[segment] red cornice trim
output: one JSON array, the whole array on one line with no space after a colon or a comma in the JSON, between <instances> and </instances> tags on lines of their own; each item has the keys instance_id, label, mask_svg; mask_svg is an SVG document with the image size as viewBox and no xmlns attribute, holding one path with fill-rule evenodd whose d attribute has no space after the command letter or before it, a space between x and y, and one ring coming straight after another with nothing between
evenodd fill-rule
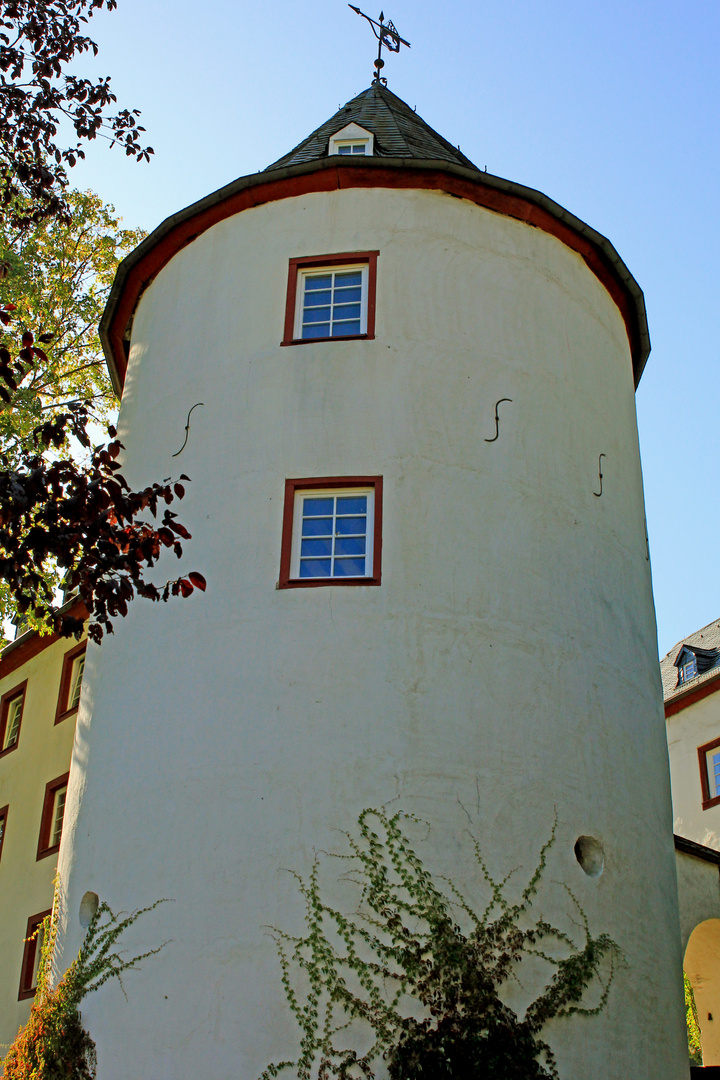
<instances>
[{"instance_id":1,"label":"red cornice trim","mask_svg":"<svg viewBox=\"0 0 720 1080\"><path fill-rule=\"evenodd\" d=\"M15 647L7 647L0 658L0 679L4 678L60 639L59 635L54 633L42 636L35 631ZM82 600L77 600L64 614L84 621L88 618L89 614Z\"/></svg>"},{"instance_id":2,"label":"red cornice trim","mask_svg":"<svg viewBox=\"0 0 720 1080\"><path fill-rule=\"evenodd\" d=\"M690 691L678 698L675 698L665 703L665 717L666 719L702 699L719 690L720 690L720 673L695 689Z\"/></svg>"},{"instance_id":3,"label":"red cornice trim","mask_svg":"<svg viewBox=\"0 0 720 1080\"><path fill-rule=\"evenodd\" d=\"M175 225L129 270L108 329L107 336L122 387L127 366L123 337L142 293L173 256L210 227L246 209L282 199L349 188L386 188L442 191L534 226L555 237L582 256L589 268L605 287L619 309L625 322L633 358L638 357L642 349L637 323L627 290L596 244L546 210L524 197L435 169L426 170L376 167L368 168L340 165L305 174L287 177L243 188Z\"/></svg>"}]
</instances>

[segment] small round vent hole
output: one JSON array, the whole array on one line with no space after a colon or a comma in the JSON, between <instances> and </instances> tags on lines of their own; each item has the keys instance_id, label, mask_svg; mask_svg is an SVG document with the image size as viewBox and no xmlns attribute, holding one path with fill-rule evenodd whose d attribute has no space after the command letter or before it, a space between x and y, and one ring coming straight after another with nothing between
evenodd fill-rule
<instances>
[{"instance_id":1,"label":"small round vent hole","mask_svg":"<svg viewBox=\"0 0 720 1080\"><path fill-rule=\"evenodd\" d=\"M604 853L602 845L595 838L587 836L579 836L575 843L574 848L575 857L583 870L588 876L598 877L602 874L604 867Z\"/></svg>"},{"instance_id":2,"label":"small round vent hole","mask_svg":"<svg viewBox=\"0 0 720 1080\"><path fill-rule=\"evenodd\" d=\"M79 918L80 924L84 929L88 928L92 919L97 912L99 905L99 897L95 892L87 891L83 896L80 904L79 913Z\"/></svg>"}]
</instances>

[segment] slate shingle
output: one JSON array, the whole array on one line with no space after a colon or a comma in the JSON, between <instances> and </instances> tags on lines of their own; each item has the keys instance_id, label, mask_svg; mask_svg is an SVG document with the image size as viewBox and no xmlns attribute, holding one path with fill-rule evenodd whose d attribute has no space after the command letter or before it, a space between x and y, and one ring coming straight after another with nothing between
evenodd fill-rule
<instances>
[{"instance_id":1,"label":"slate shingle","mask_svg":"<svg viewBox=\"0 0 720 1080\"><path fill-rule=\"evenodd\" d=\"M666 702L677 694L693 689L708 680L717 676L720 670L720 621L716 620L694 633L680 640L666 655L660 662L664 698ZM698 650L704 662L698 663L698 675L683 684L678 685L678 671L675 662L683 646ZM714 659L711 654L717 649L718 651Z\"/></svg>"},{"instance_id":2,"label":"slate shingle","mask_svg":"<svg viewBox=\"0 0 720 1080\"><path fill-rule=\"evenodd\" d=\"M327 157L330 136L353 122L374 134L374 157L409 158L429 160L445 160L473 169L477 168L465 155L436 132L402 100L382 85L374 84L349 102L290 152L269 166L267 170L305 163Z\"/></svg>"}]
</instances>

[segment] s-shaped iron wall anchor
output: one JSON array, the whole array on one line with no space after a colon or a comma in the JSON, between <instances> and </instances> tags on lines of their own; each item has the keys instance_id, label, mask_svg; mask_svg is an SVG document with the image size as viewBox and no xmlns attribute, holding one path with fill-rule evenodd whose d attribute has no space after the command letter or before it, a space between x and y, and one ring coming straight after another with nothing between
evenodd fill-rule
<instances>
[{"instance_id":1,"label":"s-shaped iron wall anchor","mask_svg":"<svg viewBox=\"0 0 720 1080\"><path fill-rule=\"evenodd\" d=\"M501 398L496 402L495 409L495 418L496 432L493 438L487 438L483 440L489 443L497 440L499 435L499 419L498 408L499 404L506 401L508 402L512 402L512 399L506 398Z\"/></svg>"},{"instance_id":2,"label":"s-shaped iron wall anchor","mask_svg":"<svg viewBox=\"0 0 720 1080\"><path fill-rule=\"evenodd\" d=\"M600 453L598 461L598 468L599 484L600 488L599 492L592 492L597 497L601 497L603 490L603 476L601 464L602 458L606 457L606 454Z\"/></svg>"},{"instance_id":3,"label":"s-shaped iron wall anchor","mask_svg":"<svg viewBox=\"0 0 720 1080\"><path fill-rule=\"evenodd\" d=\"M172 455L173 458L180 455L184 449L188 441L189 433L190 417L193 410L199 406L203 406L205 403L199 402L192 406L188 413L185 429L185 439L179 451Z\"/></svg>"}]
</instances>

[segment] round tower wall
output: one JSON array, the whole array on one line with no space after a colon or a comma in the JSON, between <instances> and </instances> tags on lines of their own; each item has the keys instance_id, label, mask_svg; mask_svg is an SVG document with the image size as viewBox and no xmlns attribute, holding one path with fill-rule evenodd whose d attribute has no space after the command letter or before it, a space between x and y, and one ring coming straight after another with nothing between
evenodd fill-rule
<instances>
[{"instance_id":1,"label":"round tower wall","mask_svg":"<svg viewBox=\"0 0 720 1080\"><path fill-rule=\"evenodd\" d=\"M89 650L60 864L68 893L67 958L83 936L76 912L87 889L121 909L172 898L127 935L139 952L169 938L169 945L126 978L127 1001L109 984L82 1004L106 1080L140 1076L254 1080L269 1062L292 1056L297 1045L268 925L299 931L303 906L289 870L308 873L315 850L337 850L363 807L394 803L431 823L421 854L473 896L485 898L464 832L471 827L493 875L530 876L557 814L557 835L538 905L567 928L574 908L560 882L575 894L594 932L611 934L625 955L603 1014L555 1021L544 1034L557 1053L561 1077L676 1079L687 1066L668 768L628 338L616 304L579 255L539 229L439 192L354 188L290 198L253 208L216 225L175 256L145 291L135 317L120 427L124 473L134 485L184 471L193 479L178 514L193 534L180 567L206 575L208 592L166 605L135 604L112 638ZM377 586L278 589L285 479L339 476L383 477L382 582ZM290 258L377 249L376 338L281 346ZM573 853L581 835L603 846L603 872L586 875ZM167 557L156 576L176 576L175 560ZM188 410L198 402L181 455Z\"/></svg>"}]
</instances>

